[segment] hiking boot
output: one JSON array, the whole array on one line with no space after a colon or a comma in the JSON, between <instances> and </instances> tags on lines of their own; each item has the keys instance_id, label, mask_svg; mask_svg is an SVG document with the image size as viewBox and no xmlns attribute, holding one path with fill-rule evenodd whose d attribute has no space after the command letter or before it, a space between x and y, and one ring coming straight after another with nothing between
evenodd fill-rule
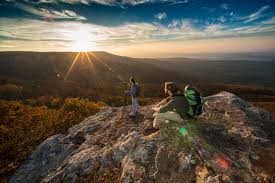
<instances>
[{"instance_id":1,"label":"hiking boot","mask_svg":"<svg viewBox=\"0 0 275 183\"><path fill-rule=\"evenodd\" d=\"M129 115L129 117L133 117L132 118L136 117L136 114L135 114L131 112Z\"/></svg>"}]
</instances>

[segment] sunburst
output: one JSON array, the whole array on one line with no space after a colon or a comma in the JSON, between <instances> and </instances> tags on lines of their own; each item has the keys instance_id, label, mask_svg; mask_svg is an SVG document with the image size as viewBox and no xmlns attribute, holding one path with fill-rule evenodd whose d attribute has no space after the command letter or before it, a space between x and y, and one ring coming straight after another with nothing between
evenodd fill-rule
<instances>
[{"instance_id":1,"label":"sunburst","mask_svg":"<svg viewBox=\"0 0 275 183\"><path fill-rule=\"evenodd\" d=\"M95 67L92 60L91 59L88 54L88 51L96 49L95 48L95 44L92 40L91 42L91 36L89 32L84 29L80 29L82 30L77 30L71 33L70 36L72 43L71 49L75 52L77 52L77 53L64 79L67 80L71 72L79 60L88 62L92 72L95 73L96 73Z\"/></svg>"},{"instance_id":2,"label":"sunburst","mask_svg":"<svg viewBox=\"0 0 275 183\"><path fill-rule=\"evenodd\" d=\"M67 73L66 74L64 79L67 80L70 74L75 66L79 60L79 58L83 61L87 61L91 69L92 73L96 74L96 69L94 63L96 61L97 61L103 65L111 72L117 77L117 79L124 83L126 83L119 74L115 73L115 71L107 64L102 60L95 55L95 54L90 51L91 50L95 49L95 43L91 41L90 40L91 35L87 32L84 30L73 32L71 36L73 41L71 48L74 52L77 52L75 57Z\"/></svg>"},{"instance_id":3,"label":"sunburst","mask_svg":"<svg viewBox=\"0 0 275 183\"><path fill-rule=\"evenodd\" d=\"M96 73L96 70L94 64L88 54L88 52L78 52L75 57L74 60L71 65L65 77L65 80L67 80L72 70L78 61L80 56L81 58L81 60L84 61L86 60L86 62L87 60L91 69L92 73Z\"/></svg>"}]
</instances>

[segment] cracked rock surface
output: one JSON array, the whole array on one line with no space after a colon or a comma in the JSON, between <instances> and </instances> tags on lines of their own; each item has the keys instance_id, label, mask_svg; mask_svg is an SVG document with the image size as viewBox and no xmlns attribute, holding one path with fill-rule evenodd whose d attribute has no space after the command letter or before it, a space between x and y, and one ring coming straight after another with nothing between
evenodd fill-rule
<instances>
[{"instance_id":1,"label":"cracked rock surface","mask_svg":"<svg viewBox=\"0 0 275 183\"><path fill-rule=\"evenodd\" d=\"M152 118L151 106L141 106L139 115L134 119L127 117L131 106L116 108L105 108L95 115L87 118L83 121L69 129L67 134L58 134L47 139L39 145L26 162L22 164L13 176L9 178L9 183L34 183L39 182L50 183L103 182L121 182L126 183L141 182L170 182L205 182L209 183L228 182L272 182L275 164L274 149L274 130L275 118L268 112L252 105L233 94L226 92L222 92L215 95L207 97L204 106L204 112L197 120L187 121L183 124L167 125L158 131L151 128ZM181 135L178 128L187 128L187 134Z\"/></svg>"}]
</instances>

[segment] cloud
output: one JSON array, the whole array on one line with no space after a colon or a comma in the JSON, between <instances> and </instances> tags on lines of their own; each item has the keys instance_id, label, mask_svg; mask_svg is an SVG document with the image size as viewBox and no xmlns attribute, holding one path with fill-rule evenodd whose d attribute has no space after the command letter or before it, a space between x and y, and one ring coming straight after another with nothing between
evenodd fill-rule
<instances>
[{"instance_id":1,"label":"cloud","mask_svg":"<svg viewBox=\"0 0 275 183\"><path fill-rule=\"evenodd\" d=\"M175 4L184 3L188 3L188 0L118 0L120 1L116 0L40 0L36 1L26 0L25 1L38 3L48 3L46 4L53 3L58 4L58 3L77 4L84 4L88 5L92 3L111 6L120 6L122 7L130 5L130 6L134 6L142 4L151 3L166 3L164 2ZM20 2L19 0L14 0L12 1L16 1Z\"/></svg>"},{"instance_id":2,"label":"cloud","mask_svg":"<svg viewBox=\"0 0 275 183\"><path fill-rule=\"evenodd\" d=\"M55 19L65 19L82 20L86 20L86 18L82 16L78 15L73 11L69 10L63 10L59 11L47 8L40 8L30 5L23 3L14 3L14 6L28 13L39 16L44 18Z\"/></svg>"},{"instance_id":3,"label":"cloud","mask_svg":"<svg viewBox=\"0 0 275 183\"><path fill-rule=\"evenodd\" d=\"M271 7L267 5L262 7L259 9L259 10L247 16L243 17L240 18L245 20L244 23L248 23L256 20L265 16L267 15L263 14Z\"/></svg>"},{"instance_id":4,"label":"cloud","mask_svg":"<svg viewBox=\"0 0 275 183\"><path fill-rule=\"evenodd\" d=\"M269 19L262 22L263 25L274 25L275 23L275 16L273 16L273 17Z\"/></svg>"},{"instance_id":5,"label":"cloud","mask_svg":"<svg viewBox=\"0 0 275 183\"><path fill-rule=\"evenodd\" d=\"M196 28L192 20L184 19L173 19L167 26L157 23L126 23L122 25L112 27L93 24L77 21L48 21L28 19L22 19L0 18L1 29L0 30L0 44L4 44L8 46L17 46L24 43L27 44L34 44L33 49L40 45L41 49L52 49L56 45L62 45L64 46L57 49L70 51L70 47L76 40L77 35L85 32L85 39L97 45L97 47L103 47L115 45L117 46L158 41L169 40L199 40L229 37L248 36L254 34L262 34L275 31L274 17L271 19L254 25L237 27L220 24L213 24L207 25L202 28ZM70 12L65 13L70 15L74 17L74 13Z\"/></svg>"},{"instance_id":6,"label":"cloud","mask_svg":"<svg viewBox=\"0 0 275 183\"><path fill-rule=\"evenodd\" d=\"M204 30L204 32L209 33L215 34L220 33L225 27L226 29L226 26L221 24L211 24L207 26L206 26Z\"/></svg>"},{"instance_id":7,"label":"cloud","mask_svg":"<svg viewBox=\"0 0 275 183\"><path fill-rule=\"evenodd\" d=\"M228 10L229 8L230 10L230 5L226 3L224 3L220 5L222 9Z\"/></svg>"},{"instance_id":8,"label":"cloud","mask_svg":"<svg viewBox=\"0 0 275 183\"><path fill-rule=\"evenodd\" d=\"M125 42L133 41L138 40L145 40L149 38L155 32L157 28L155 25L146 23L136 23L126 24L121 26L115 27L109 27L92 24L71 21L61 22L62 21L55 22L51 22L39 20L25 19L14 19L0 18L0 24L5 26L0 32L0 36L8 38L11 40L23 40L33 42L33 41L52 42L70 42L75 41L75 35L84 31L86 32L87 39L98 43L99 44L109 42L113 43L118 40Z\"/></svg>"},{"instance_id":9,"label":"cloud","mask_svg":"<svg viewBox=\"0 0 275 183\"><path fill-rule=\"evenodd\" d=\"M174 29L183 29L187 30L188 29L192 29L192 25L190 21L185 19L180 20L174 19L169 25L168 23L168 27Z\"/></svg>"},{"instance_id":10,"label":"cloud","mask_svg":"<svg viewBox=\"0 0 275 183\"><path fill-rule=\"evenodd\" d=\"M164 12L160 12L160 13L154 15L154 17L160 20L162 20L166 18L167 16L168 15Z\"/></svg>"},{"instance_id":11,"label":"cloud","mask_svg":"<svg viewBox=\"0 0 275 183\"><path fill-rule=\"evenodd\" d=\"M189 0L187 0L175 1L177 0L173 1L175 2L171 1L171 5L181 4L185 4L189 2Z\"/></svg>"},{"instance_id":12,"label":"cloud","mask_svg":"<svg viewBox=\"0 0 275 183\"><path fill-rule=\"evenodd\" d=\"M38 3L66 3L71 4L80 3L88 5L90 2L90 0L39 0Z\"/></svg>"},{"instance_id":13,"label":"cloud","mask_svg":"<svg viewBox=\"0 0 275 183\"><path fill-rule=\"evenodd\" d=\"M217 19L223 23L226 22L226 18L223 16L222 16Z\"/></svg>"}]
</instances>

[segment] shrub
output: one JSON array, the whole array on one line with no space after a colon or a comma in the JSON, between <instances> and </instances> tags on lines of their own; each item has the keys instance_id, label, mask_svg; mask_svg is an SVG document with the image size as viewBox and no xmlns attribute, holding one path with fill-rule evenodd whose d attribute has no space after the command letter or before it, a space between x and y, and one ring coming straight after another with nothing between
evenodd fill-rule
<instances>
[{"instance_id":1,"label":"shrub","mask_svg":"<svg viewBox=\"0 0 275 183\"><path fill-rule=\"evenodd\" d=\"M37 101L37 105L42 106L44 105L52 109L57 109L61 107L63 103L61 98L60 98L56 96L42 96L38 98Z\"/></svg>"},{"instance_id":2,"label":"shrub","mask_svg":"<svg viewBox=\"0 0 275 183\"><path fill-rule=\"evenodd\" d=\"M95 103L84 99L74 98L65 99L64 105L59 109L51 109L46 106L29 106L16 101L10 101L0 100L0 172L0 180L7 177L9 175L15 170L17 166L21 164L43 140L52 135L59 133L66 133L70 127L82 121L86 117L94 114L99 111L104 104L102 103Z\"/></svg>"},{"instance_id":3,"label":"shrub","mask_svg":"<svg viewBox=\"0 0 275 183\"><path fill-rule=\"evenodd\" d=\"M0 86L0 96L1 98L10 99L17 99L21 97L22 95L23 88L24 87L13 84L5 84Z\"/></svg>"},{"instance_id":4,"label":"shrub","mask_svg":"<svg viewBox=\"0 0 275 183\"><path fill-rule=\"evenodd\" d=\"M36 106L37 105L37 101L36 100L31 98L32 99L27 99L24 101L24 105L25 104L32 106Z\"/></svg>"},{"instance_id":5,"label":"shrub","mask_svg":"<svg viewBox=\"0 0 275 183\"><path fill-rule=\"evenodd\" d=\"M63 108L65 112L73 112L77 114L82 116L86 116L90 114L92 114L98 111L98 109L104 105L103 103L98 103L90 102L90 101L86 99L74 98L67 98L64 102Z\"/></svg>"}]
</instances>

